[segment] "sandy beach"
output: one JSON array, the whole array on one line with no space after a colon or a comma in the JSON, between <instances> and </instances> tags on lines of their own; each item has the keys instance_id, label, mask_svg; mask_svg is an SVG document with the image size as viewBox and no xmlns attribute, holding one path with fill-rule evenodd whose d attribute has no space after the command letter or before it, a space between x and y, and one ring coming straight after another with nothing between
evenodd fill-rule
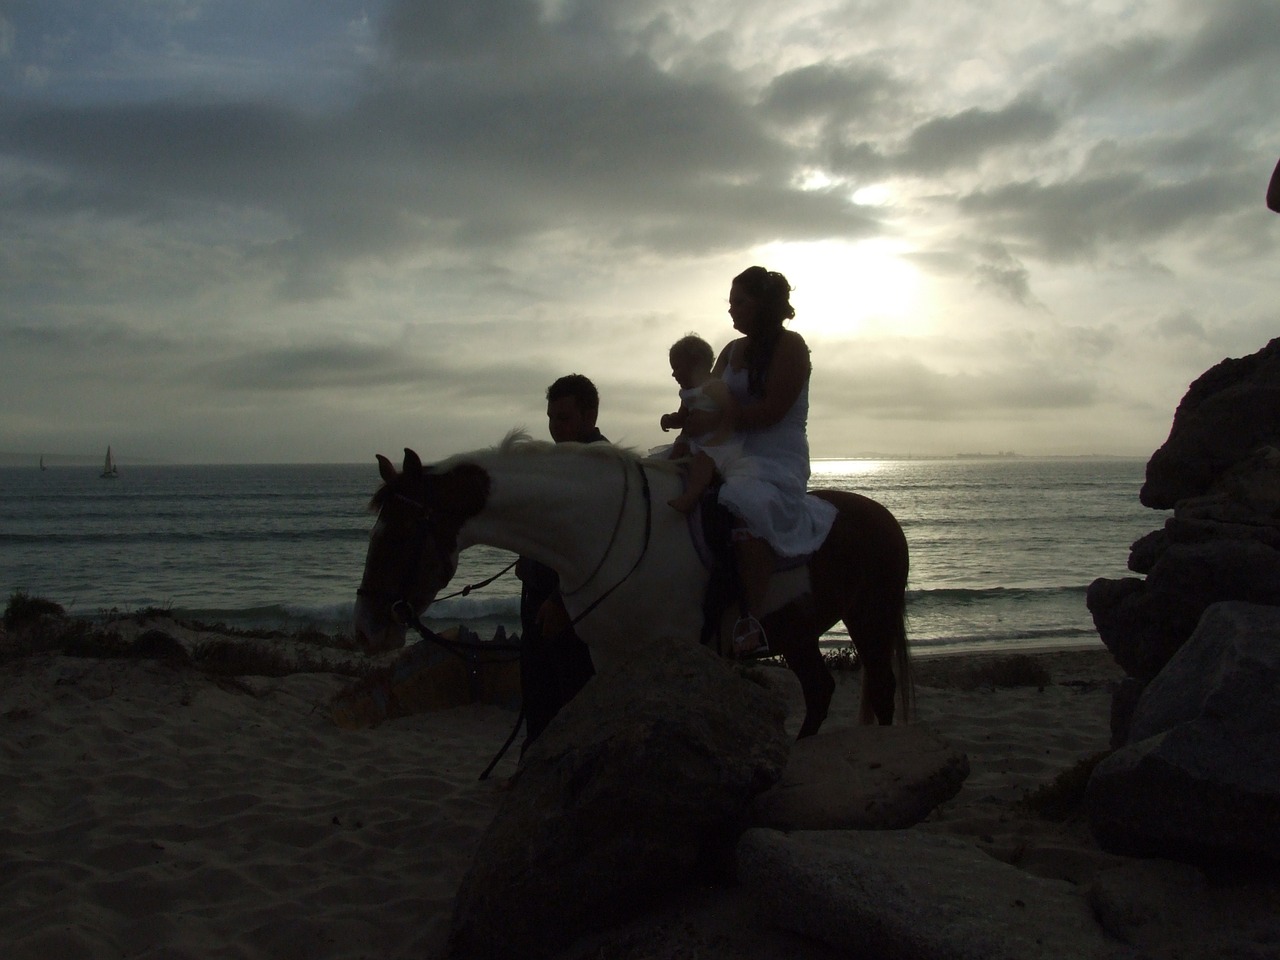
<instances>
[{"instance_id":1,"label":"sandy beach","mask_svg":"<svg viewBox=\"0 0 1280 960\"><path fill-rule=\"evenodd\" d=\"M79 658L38 653L0 666L0 725L5 761L0 771L0 938L8 958L432 958L443 952L454 891L516 765L514 748L487 782L477 778L509 734L516 714L500 706L472 705L402 717L365 730L336 727L327 704L351 679L324 673L222 680L166 661ZM1081 881L1111 857L1096 850L1080 818L1052 822L1026 811L1018 801L1079 761L1107 749L1110 688L1121 673L1100 643L1096 649L1033 653L1052 679L1044 688L973 686L972 671L980 657L918 659L918 718L967 751L972 771L960 794L918 828L970 838L994 856L1043 875ZM577 956L657 956L642 943L688 944L687 957L826 957L824 948L775 931L752 917L735 889L701 890L685 905ZM857 674L842 672L828 729L855 723ZM789 671L769 668L792 702L791 725L799 724L801 696ZM160 625L189 643L187 627Z\"/></svg>"}]
</instances>

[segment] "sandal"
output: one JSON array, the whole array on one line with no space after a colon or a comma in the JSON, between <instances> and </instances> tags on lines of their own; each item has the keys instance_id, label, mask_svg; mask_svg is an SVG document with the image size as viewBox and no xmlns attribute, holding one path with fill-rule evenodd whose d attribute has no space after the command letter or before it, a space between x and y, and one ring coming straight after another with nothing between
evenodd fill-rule
<instances>
[{"instance_id":1,"label":"sandal","mask_svg":"<svg viewBox=\"0 0 1280 960\"><path fill-rule=\"evenodd\" d=\"M738 620L735 624L733 631L733 648L736 656L741 659L762 657L770 654L770 650L765 632L759 620L753 616L749 615Z\"/></svg>"}]
</instances>

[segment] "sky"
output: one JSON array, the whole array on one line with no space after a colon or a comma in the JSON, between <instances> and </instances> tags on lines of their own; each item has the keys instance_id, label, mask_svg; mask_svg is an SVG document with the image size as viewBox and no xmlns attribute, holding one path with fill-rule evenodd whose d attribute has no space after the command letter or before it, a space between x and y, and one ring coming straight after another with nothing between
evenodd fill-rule
<instances>
[{"instance_id":1,"label":"sky","mask_svg":"<svg viewBox=\"0 0 1280 960\"><path fill-rule=\"evenodd\" d=\"M814 457L923 456L1011 450L1023 455L1150 455L1166 438L1175 408L1192 380L1222 358L1253 354L1277 333L1280 220L1262 201L1280 150L1280 4L1273 0L762 0L382 0L0 0L0 452L96 455L110 442L119 462L361 462L411 446L428 460L495 444L515 426L545 437L545 387L562 373L586 373L601 390L600 425L610 439L642 449L666 441L657 421L678 403L665 352L675 338L697 331L718 349L734 335L725 309L731 277L753 263L786 273L813 364L809 434Z\"/></svg>"}]
</instances>

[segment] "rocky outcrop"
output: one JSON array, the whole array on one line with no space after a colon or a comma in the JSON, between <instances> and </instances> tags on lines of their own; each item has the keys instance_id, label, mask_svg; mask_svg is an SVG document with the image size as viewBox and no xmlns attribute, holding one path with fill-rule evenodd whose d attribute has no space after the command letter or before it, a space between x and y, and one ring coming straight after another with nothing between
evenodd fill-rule
<instances>
[{"instance_id":1,"label":"rocky outcrop","mask_svg":"<svg viewBox=\"0 0 1280 960\"><path fill-rule=\"evenodd\" d=\"M1225 602L1208 608L1195 632L1143 692L1134 712L1128 744L1100 762L1089 781L1086 797L1090 825L1101 846L1114 852L1213 863L1280 862L1280 661L1280 607Z\"/></svg>"},{"instance_id":2,"label":"rocky outcrop","mask_svg":"<svg viewBox=\"0 0 1280 960\"><path fill-rule=\"evenodd\" d=\"M1113 702L1113 746L1127 743L1133 708L1144 687L1153 680L1193 633L1205 610L1214 603L1233 600L1280 606L1280 338L1248 358L1224 360L1194 382L1178 408L1168 440L1151 458L1140 497L1145 505L1174 511L1163 527L1133 544L1128 567L1143 577L1094 581L1085 598L1101 638L1129 676Z\"/></svg>"},{"instance_id":3,"label":"rocky outcrop","mask_svg":"<svg viewBox=\"0 0 1280 960\"><path fill-rule=\"evenodd\" d=\"M1112 851L1219 864L1255 861L1280 862L1280 660L1280 339L1250 357L1223 361L1194 382L1178 408L1168 440L1151 458L1140 498L1145 505L1174 511L1163 527L1133 544L1128 567L1142 577L1094 581L1086 599L1102 640L1128 675L1112 700L1112 744L1120 749L1097 766L1087 787L1090 824L1099 842Z\"/></svg>"},{"instance_id":4,"label":"rocky outcrop","mask_svg":"<svg viewBox=\"0 0 1280 960\"><path fill-rule=\"evenodd\" d=\"M751 823L783 830L900 829L914 825L959 792L970 770L966 754L921 723L899 726L863 726L825 731L796 742L780 781L755 799L749 815Z\"/></svg>"},{"instance_id":5,"label":"rocky outcrop","mask_svg":"<svg viewBox=\"0 0 1280 960\"><path fill-rule=\"evenodd\" d=\"M1172 509L1181 501L1209 493L1221 477L1235 465L1249 458L1258 447L1276 444L1280 437L1280 339L1275 339L1255 354L1246 357L1225 359L1193 382L1175 412L1170 436L1148 463L1146 481L1140 494L1142 504L1157 509Z\"/></svg>"},{"instance_id":6,"label":"rocky outcrop","mask_svg":"<svg viewBox=\"0 0 1280 960\"><path fill-rule=\"evenodd\" d=\"M695 643L671 641L650 649L623 669L593 678L530 748L478 850L456 899L449 942L453 957L546 957L583 935L631 919L725 866L752 798L779 779L789 752L784 698Z\"/></svg>"}]
</instances>

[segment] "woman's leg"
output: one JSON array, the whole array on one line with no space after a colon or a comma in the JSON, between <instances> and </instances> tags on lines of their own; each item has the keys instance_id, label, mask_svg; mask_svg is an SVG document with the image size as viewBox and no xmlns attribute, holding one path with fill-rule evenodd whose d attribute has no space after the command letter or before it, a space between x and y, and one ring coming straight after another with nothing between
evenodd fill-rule
<instances>
[{"instance_id":1,"label":"woman's leg","mask_svg":"<svg viewBox=\"0 0 1280 960\"><path fill-rule=\"evenodd\" d=\"M763 628L758 626L775 561L775 554L767 541L747 535L745 529L739 529L735 534L735 556L746 614L735 629L735 644L743 654L761 647L767 648L767 641L763 634ZM759 636L752 636L753 632L758 632Z\"/></svg>"}]
</instances>

